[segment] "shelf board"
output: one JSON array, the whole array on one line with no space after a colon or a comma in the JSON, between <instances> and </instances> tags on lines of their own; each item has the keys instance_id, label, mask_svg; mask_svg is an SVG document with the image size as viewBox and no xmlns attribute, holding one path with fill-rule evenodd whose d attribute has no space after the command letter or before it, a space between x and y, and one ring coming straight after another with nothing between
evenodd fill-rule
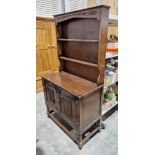
<instances>
[{"instance_id":1,"label":"shelf board","mask_svg":"<svg viewBox=\"0 0 155 155\"><path fill-rule=\"evenodd\" d=\"M65 57L61 56L59 56L59 59L73 62L85 65L93 67L98 67L98 65L93 63L90 63L88 62L75 59Z\"/></svg>"},{"instance_id":2,"label":"shelf board","mask_svg":"<svg viewBox=\"0 0 155 155\"><path fill-rule=\"evenodd\" d=\"M109 25L114 25L115 26L116 25L117 27L118 23L118 15L110 14L109 17Z\"/></svg>"},{"instance_id":3,"label":"shelf board","mask_svg":"<svg viewBox=\"0 0 155 155\"><path fill-rule=\"evenodd\" d=\"M106 59L118 57L118 54L114 54L112 55L106 55Z\"/></svg>"},{"instance_id":4,"label":"shelf board","mask_svg":"<svg viewBox=\"0 0 155 155\"><path fill-rule=\"evenodd\" d=\"M104 88L108 87L118 82L118 80L108 85L104 86Z\"/></svg>"},{"instance_id":5,"label":"shelf board","mask_svg":"<svg viewBox=\"0 0 155 155\"><path fill-rule=\"evenodd\" d=\"M116 106L118 105L118 101L116 101L114 105L111 106L111 107L104 111L102 111L102 116L105 115L105 114Z\"/></svg>"},{"instance_id":6,"label":"shelf board","mask_svg":"<svg viewBox=\"0 0 155 155\"><path fill-rule=\"evenodd\" d=\"M59 41L66 41L79 42L99 42L99 40L94 40L80 39L69 39L61 38L56 39Z\"/></svg>"}]
</instances>

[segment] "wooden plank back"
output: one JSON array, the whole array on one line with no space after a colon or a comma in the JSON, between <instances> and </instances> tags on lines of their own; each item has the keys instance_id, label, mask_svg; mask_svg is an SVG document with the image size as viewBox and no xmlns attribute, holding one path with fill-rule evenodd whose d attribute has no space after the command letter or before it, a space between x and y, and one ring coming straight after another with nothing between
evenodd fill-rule
<instances>
[{"instance_id":1,"label":"wooden plank back","mask_svg":"<svg viewBox=\"0 0 155 155\"><path fill-rule=\"evenodd\" d=\"M55 25L54 20L48 20L45 18L41 18L37 17L36 22L36 78L36 88L37 92L42 90L41 75L44 74L57 71L59 70L59 64L57 55L57 51L56 36Z\"/></svg>"}]
</instances>

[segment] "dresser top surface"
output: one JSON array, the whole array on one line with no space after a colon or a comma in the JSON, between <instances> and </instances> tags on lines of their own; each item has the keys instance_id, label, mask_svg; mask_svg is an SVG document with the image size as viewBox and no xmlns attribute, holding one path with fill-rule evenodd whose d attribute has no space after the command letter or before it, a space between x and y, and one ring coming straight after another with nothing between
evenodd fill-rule
<instances>
[{"instance_id":1,"label":"dresser top surface","mask_svg":"<svg viewBox=\"0 0 155 155\"><path fill-rule=\"evenodd\" d=\"M53 84L54 84L63 89L74 95L78 96L82 96L84 94L89 92L98 87L97 84L87 80L71 74L63 71L59 72L51 73L49 73L42 76L45 79L49 81Z\"/></svg>"}]
</instances>

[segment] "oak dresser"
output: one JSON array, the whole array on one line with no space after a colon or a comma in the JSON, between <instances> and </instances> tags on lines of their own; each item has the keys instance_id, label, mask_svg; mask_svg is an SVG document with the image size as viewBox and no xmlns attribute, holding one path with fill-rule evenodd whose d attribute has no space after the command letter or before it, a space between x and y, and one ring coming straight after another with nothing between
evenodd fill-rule
<instances>
[{"instance_id":1,"label":"oak dresser","mask_svg":"<svg viewBox=\"0 0 155 155\"><path fill-rule=\"evenodd\" d=\"M42 76L42 80L44 89L44 93L47 110L48 117L52 119L65 133L69 135L72 139L78 146L81 149L84 144L96 133L101 131L101 126L102 110L101 106L102 98L102 94L104 82L104 76L105 60L107 40L108 19L109 13L109 7L102 5L98 6L54 16L56 24L57 36L58 54L60 62L60 72L50 73L46 74Z\"/></svg>"}]
</instances>

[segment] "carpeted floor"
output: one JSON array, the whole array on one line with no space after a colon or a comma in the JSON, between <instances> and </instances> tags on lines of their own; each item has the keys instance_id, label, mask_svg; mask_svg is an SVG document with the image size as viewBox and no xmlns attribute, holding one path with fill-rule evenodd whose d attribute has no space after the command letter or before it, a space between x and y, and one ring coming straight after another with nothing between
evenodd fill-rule
<instances>
[{"instance_id":1,"label":"carpeted floor","mask_svg":"<svg viewBox=\"0 0 155 155\"><path fill-rule=\"evenodd\" d=\"M43 93L38 93L37 96L36 101L37 101L36 105L37 109L36 114L37 118L36 127L36 143L37 155L117 155L118 149L118 120L118 113L117 111L110 116L105 122L106 123L106 127L101 133L97 133L89 142L85 144L81 151L79 150L77 146L60 128L53 122L48 118L47 119L45 103Z\"/></svg>"}]
</instances>

